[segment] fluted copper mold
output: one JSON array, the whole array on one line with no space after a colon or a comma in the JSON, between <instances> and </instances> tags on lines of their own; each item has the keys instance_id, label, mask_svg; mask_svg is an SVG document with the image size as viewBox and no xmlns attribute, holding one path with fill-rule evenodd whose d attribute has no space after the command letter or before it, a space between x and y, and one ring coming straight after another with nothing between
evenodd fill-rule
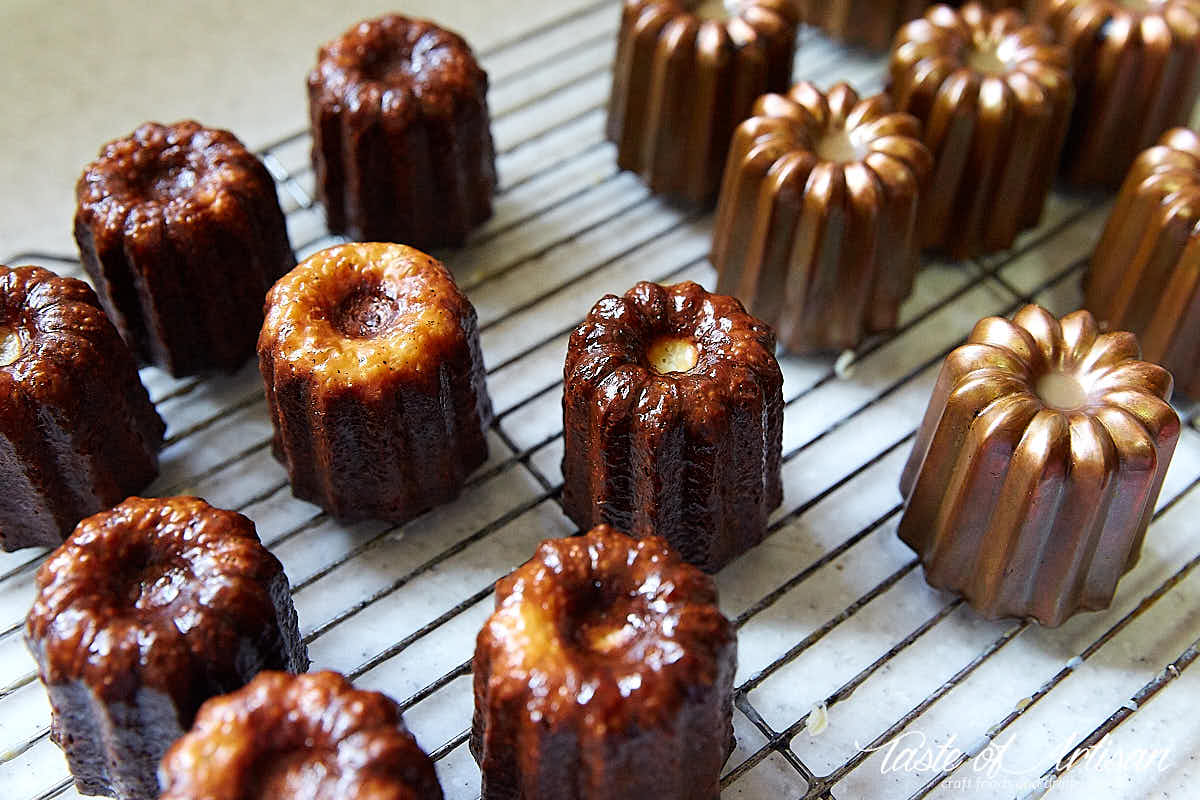
<instances>
[{"instance_id":1,"label":"fluted copper mold","mask_svg":"<svg viewBox=\"0 0 1200 800\"><path fill-rule=\"evenodd\" d=\"M798 16L792 0L728 0L733 12L708 11L718 4L708 0L624 0L607 125L607 138L616 144L619 167L640 174L652 190L683 205L702 206L712 202L718 190L729 142L736 126L748 116L756 98L767 91L785 92L790 83Z\"/></svg>"},{"instance_id":2,"label":"fluted copper mold","mask_svg":"<svg viewBox=\"0 0 1200 800\"><path fill-rule=\"evenodd\" d=\"M475 310L440 262L412 248L388 243L353 243L314 253L268 292L266 317L258 344L260 369L265 383L268 408L275 430L273 451L287 469L295 496L314 502L341 520L372 518L401 523L458 495L468 474L487 459L488 447L484 432L491 418Z\"/></svg>"},{"instance_id":3,"label":"fluted copper mold","mask_svg":"<svg viewBox=\"0 0 1200 800\"><path fill-rule=\"evenodd\" d=\"M1043 308L1029 304L1010 321L993 316L977 323L966 344L952 352L944 363L900 484L907 506L899 524L899 537L919 554L929 584L958 593L986 618L1031 617L1048 626L1057 626L1078 611L1108 608L1121 575L1134 566L1180 431L1180 421L1169 403L1173 378L1163 367L1141 361L1136 336L1126 332L1101 333L1091 313L1079 310L1058 320Z\"/></svg>"},{"instance_id":4,"label":"fluted copper mold","mask_svg":"<svg viewBox=\"0 0 1200 800\"><path fill-rule=\"evenodd\" d=\"M464 39L429 22L391 14L360 23L320 49L316 66L307 77L317 194L325 209L329 228L359 241L397 241L423 249L462 244L470 230L490 217L496 181L495 158L487 100L488 78Z\"/></svg>"},{"instance_id":5,"label":"fluted copper mold","mask_svg":"<svg viewBox=\"0 0 1200 800\"><path fill-rule=\"evenodd\" d=\"M1063 160L1064 177L1078 185L1116 188L1140 151L1151 146L1165 130L1187 123L1200 92L1200 0L1036 0L1034 18L1047 24L1071 53L1078 96Z\"/></svg>"},{"instance_id":6,"label":"fluted copper mold","mask_svg":"<svg viewBox=\"0 0 1200 800\"><path fill-rule=\"evenodd\" d=\"M809 83L799 83L786 96L767 94L755 103L754 116L738 127L731 146L714 229L712 261L719 274L717 292L737 296L754 315L774 326L784 347L796 352L854 347L869 333L891 329L897 322L900 304L910 294L919 260L915 231L920 188L932 166L932 156L920 140L920 123L909 114L892 113L890 100L883 94L862 100L848 84L838 84L826 95Z\"/></svg>"},{"instance_id":7,"label":"fluted copper mold","mask_svg":"<svg viewBox=\"0 0 1200 800\"><path fill-rule=\"evenodd\" d=\"M1184 127L1167 132L1158 144L1138 156L1122 188L1092 260L1086 284L1086 304L1104 326L1134 331L1141 341L1145 357L1162 364L1173 373L1178 389L1200 400L1200 135Z\"/></svg>"},{"instance_id":8,"label":"fluted copper mold","mask_svg":"<svg viewBox=\"0 0 1200 800\"><path fill-rule=\"evenodd\" d=\"M636 540L602 525L583 536L543 541L533 558L497 584L495 610L478 635L473 663L475 706L470 747L483 773L481 800L626 800L657 798L668 800L715 800L720 794L720 771L732 748L733 677L736 670L736 629L719 611L714 580L686 563L658 536Z\"/></svg>"},{"instance_id":9,"label":"fluted copper mold","mask_svg":"<svg viewBox=\"0 0 1200 800\"><path fill-rule=\"evenodd\" d=\"M936 166L921 206L920 235L922 243L959 259L1010 247L1019 231L1037 224L1051 186L1069 121L1073 97L1066 50L1054 44L1045 28L1026 24L1021 14L1013 9L992 14L977 3L967 3L960 12L942 4L931 8L923 18L907 23L897 35L890 62L891 93L900 109L916 115L924 124L924 140L934 155Z\"/></svg>"}]
</instances>

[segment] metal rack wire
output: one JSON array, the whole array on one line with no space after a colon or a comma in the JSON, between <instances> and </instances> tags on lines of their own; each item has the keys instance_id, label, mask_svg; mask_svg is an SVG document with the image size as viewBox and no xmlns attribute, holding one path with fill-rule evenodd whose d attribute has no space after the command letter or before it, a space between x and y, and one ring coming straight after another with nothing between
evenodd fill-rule
<instances>
[{"instance_id":1,"label":"metal rack wire","mask_svg":"<svg viewBox=\"0 0 1200 800\"><path fill-rule=\"evenodd\" d=\"M1062 757L1095 745L1132 718L1164 715L1139 709L1181 680L1200 649L1200 545L1189 539L1189 517L1200 510L1200 433L1191 406L1177 404L1190 425L1181 440L1141 565L1124 580L1113 608L1048 632L1021 621L990 623L977 619L959 600L925 587L916 559L892 536L900 506L895 484L938 365L981 315L1011 312L1033 299L1061 313L1079 304L1077 281L1106 207L1103 199L1055 195L1042 225L1009 252L967 263L927 265L894 333L867 342L848 360L785 357L785 504L773 517L768 541L721 572L722 605L741 631L735 719L738 746L722 779L727 796L829 798L950 796L998 742L1014 735L1036 769L995 787L972 783L979 796L1038 796L1053 784L1070 793L1102 778L1073 779ZM617 12L610 2L575 1L556 22L480 54L492 77L491 101L502 182L494 217L463 250L442 254L477 307L497 419L489 434L492 455L457 502L400 528L377 522L343 526L290 495L283 471L272 459L261 383L253 364L230 377L174 380L151 368L142 375L169 427L161 475L150 494L195 493L249 515L288 571L315 668L332 668L401 699L411 728L436 760L448 798L478 796L478 773L465 747L470 716L470 655L496 579L528 557L538 539L573 532L559 505L561 448L560 379L566 336L598 296L644 279L714 281L707 255L710 215L682 213L658 202L632 176L618 172L602 129ZM42 552L0 554L0 783L19 797L74 797L63 759L48 739L49 708L19 637ZM314 204L306 131L265 146L260 154L276 180L298 256L333 243ZM881 87L882 62L803 32L795 75L826 84L845 78L865 92ZM937 743L961 742L937 769L889 771L884 760L889 743L916 731ZM6 263L35 263L83 277L71 256L26 252ZM1196 749L1200 738L1193 730L1180 747Z\"/></svg>"}]
</instances>

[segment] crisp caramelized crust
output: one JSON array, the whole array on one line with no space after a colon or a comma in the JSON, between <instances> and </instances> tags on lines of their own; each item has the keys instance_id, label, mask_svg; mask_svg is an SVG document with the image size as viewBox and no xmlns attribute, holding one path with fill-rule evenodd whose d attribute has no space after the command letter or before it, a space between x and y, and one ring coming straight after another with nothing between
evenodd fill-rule
<instances>
[{"instance_id":1,"label":"crisp caramelized crust","mask_svg":"<svg viewBox=\"0 0 1200 800\"><path fill-rule=\"evenodd\" d=\"M1011 321L993 317L980 321L966 343L946 359L900 485L908 504L900 523L899 536L919 553L930 584L960 593L986 617L1031 617L1055 627L1080 610L1099 610L1109 606L1121 575L1135 564L1180 431L1180 421L1169 403L1173 379L1163 367L1140 361L1136 336L1126 332L1101 333L1090 313L1080 310L1058 320L1037 305L1021 309Z\"/></svg>"},{"instance_id":2,"label":"crisp caramelized crust","mask_svg":"<svg viewBox=\"0 0 1200 800\"><path fill-rule=\"evenodd\" d=\"M914 236L920 187L932 167L932 157L920 140L920 123L908 114L894 113L885 94L863 99L846 83L836 84L827 95L804 81L785 95L765 95L755 103L754 116L739 126L731 146L715 226L712 260L719 273L718 291L739 297L752 313L776 327L784 346L796 352L854 347L868 334L895 327L901 302L909 295L918 265L918 246Z\"/></svg>"},{"instance_id":3,"label":"crisp caramelized crust","mask_svg":"<svg viewBox=\"0 0 1200 800\"><path fill-rule=\"evenodd\" d=\"M1185 125L1200 94L1200 0L1033 0L1034 18L1050 27L1059 41L1070 50L1078 98L1064 155L1064 176L1076 184L1117 188L1138 153L1172 126Z\"/></svg>"},{"instance_id":4,"label":"crisp caramelized crust","mask_svg":"<svg viewBox=\"0 0 1200 800\"><path fill-rule=\"evenodd\" d=\"M398 241L422 248L461 243L471 229L489 217L496 178L487 99L488 79L464 39L431 23L391 14L360 23L321 49L308 81L318 195L325 207L330 229L360 240Z\"/></svg>"},{"instance_id":5,"label":"crisp caramelized crust","mask_svg":"<svg viewBox=\"0 0 1200 800\"><path fill-rule=\"evenodd\" d=\"M52 701L54 740L65 750L78 786L86 793L104 792L124 798L156 797L155 767L167 746L189 726L203 700L239 687L262 669L303 670L308 664L282 564L260 544L252 522L240 514L214 508L196 497L161 499L130 498L113 509L84 520L68 540L44 563L37 574L38 595L26 621L25 636Z\"/></svg>"},{"instance_id":6,"label":"crisp caramelized crust","mask_svg":"<svg viewBox=\"0 0 1200 800\"><path fill-rule=\"evenodd\" d=\"M798 19L794 0L736 0L723 6L713 0L624 0L606 134L617 146L619 167L640 174L652 190L689 207L711 204L719 188L726 152L735 127L748 115L756 97L768 91L784 92L790 83Z\"/></svg>"},{"instance_id":7,"label":"crisp caramelized crust","mask_svg":"<svg viewBox=\"0 0 1200 800\"><path fill-rule=\"evenodd\" d=\"M640 536L656 534L665 538L688 561L712 572L763 539L768 513L781 503L782 375L774 355L775 337L769 326L749 315L735 298L711 294L691 281L667 287L643 281L621 297L610 295L600 299L571 337L565 365L563 503L568 516L583 529L606 522Z\"/></svg>"},{"instance_id":8,"label":"crisp caramelized crust","mask_svg":"<svg viewBox=\"0 0 1200 800\"><path fill-rule=\"evenodd\" d=\"M486 459L487 447L483 431L491 419L475 311L437 260L404 245L373 243L336 246L313 255L275 285L268 295L266 320L259 341L259 355L275 434L275 452L287 468L296 494L343 518L373 517L401 522L457 495L466 476Z\"/></svg>"},{"instance_id":9,"label":"crisp caramelized crust","mask_svg":"<svg viewBox=\"0 0 1200 800\"><path fill-rule=\"evenodd\" d=\"M32 546L57 547L83 517L106 508L150 483L158 473L157 453L165 428L139 379L135 361L101 308L95 294L85 283L33 266L11 268L0 265L0 544L6 551Z\"/></svg>"},{"instance_id":10,"label":"crisp caramelized crust","mask_svg":"<svg viewBox=\"0 0 1200 800\"><path fill-rule=\"evenodd\" d=\"M478 636L474 661L475 713L470 746L483 771L483 798L594 800L640 797L715 798L719 793L719 772L732 747L732 682L736 665L735 630L719 611L714 581L683 561L658 537L634 540L603 525L582 537L543 541L534 558L497 584L495 611Z\"/></svg>"},{"instance_id":11,"label":"crisp caramelized crust","mask_svg":"<svg viewBox=\"0 0 1200 800\"><path fill-rule=\"evenodd\" d=\"M160 775L163 790L159 800L283 800L440 800L443 796L431 761L406 729L397 704L379 692L356 690L341 675L327 671L300 675L264 671L239 691L205 702L191 730L170 748L163 760Z\"/></svg>"},{"instance_id":12,"label":"crisp caramelized crust","mask_svg":"<svg viewBox=\"0 0 1200 800\"><path fill-rule=\"evenodd\" d=\"M890 61L891 93L900 109L916 115L924 124L924 140L935 157L936 166L921 206L921 242L959 259L1011 246L1019 231L1037 224L1055 173L1067 128L1074 94L1068 71L1069 56L1041 26L1027 25L1019 12L1012 10L991 14L978 3L967 3L960 12L943 4L931 8L924 17L905 25L896 37Z\"/></svg>"},{"instance_id":13,"label":"crisp caramelized crust","mask_svg":"<svg viewBox=\"0 0 1200 800\"><path fill-rule=\"evenodd\" d=\"M1086 305L1104 325L1137 333L1146 357L1169 368L1182 392L1200 399L1200 135L1183 127L1166 132L1157 146L1149 148L1137 158L1123 186L1093 258L1087 281Z\"/></svg>"}]
</instances>

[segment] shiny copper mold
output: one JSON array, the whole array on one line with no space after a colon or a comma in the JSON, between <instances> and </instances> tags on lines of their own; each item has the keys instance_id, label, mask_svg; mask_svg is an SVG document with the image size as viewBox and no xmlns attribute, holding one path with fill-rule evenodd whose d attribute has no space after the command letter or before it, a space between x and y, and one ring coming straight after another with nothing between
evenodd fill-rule
<instances>
[{"instance_id":1,"label":"shiny copper mold","mask_svg":"<svg viewBox=\"0 0 1200 800\"><path fill-rule=\"evenodd\" d=\"M660 535L690 563L715 571L765 538L769 513L782 502L781 464L782 434L782 375L775 356L775 337L769 326L747 313L736 298L709 293L692 281L666 287L642 281L622 296L608 295L598 301L570 338L564 370L564 440L562 504L567 515L583 530L605 522L637 536ZM690 348L691 362L669 366L655 361L658 344L666 342Z\"/></svg>"},{"instance_id":2,"label":"shiny copper mold","mask_svg":"<svg viewBox=\"0 0 1200 800\"><path fill-rule=\"evenodd\" d=\"M899 537L919 554L929 584L963 595L974 608L988 618L1031 617L1048 626L1058 626L1078 611L1108 608L1121 575L1134 566L1180 431L1180 421L1169 404L1172 376L1160 366L1140 361L1137 338L1128 332L1101 333L1090 312L1077 311L1059 320L1034 304L1021 309L1011 321L991 316L978 323L964 346L955 349L945 361L900 483L907 505L899 525Z\"/></svg>"},{"instance_id":3,"label":"shiny copper mold","mask_svg":"<svg viewBox=\"0 0 1200 800\"><path fill-rule=\"evenodd\" d=\"M36 661L52 707L51 739L63 748L78 789L84 794L108 794L122 800L152 800L158 796L157 766L166 748L188 728L204 700L239 688L263 669L303 671L309 663L282 564L260 543L253 522L239 513L215 508L195 497L148 499L134 497L85 520L37 572L38 594L25 622L25 640Z\"/></svg>"},{"instance_id":4,"label":"shiny copper mold","mask_svg":"<svg viewBox=\"0 0 1200 800\"><path fill-rule=\"evenodd\" d=\"M167 126L147 122L127 137L106 144L78 181L74 233L82 261L107 312L129 346L142 361L158 365L178 377L208 371L236 371L251 356L262 319L262 300L271 284L295 265L273 179L262 163L229 131L205 128L190 120Z\"/></svg>"},{"instance_id":5,"label":"shiny copper mold","mask_svg":"<svg viewBox=\"0 0 1200 800\"><path fill-rule=\"evenodd\" d=\"M1122 188L1092 260L1086 284L1086 304L1104 326L1132 331L1139 336L1146 359L1163 364L1172 372L1179 390L1200 400L1200 135L1184 127L1167 132L1157 145L1138 156Z\"/></svg>"},{"instance_id":6,"label":"shiny copper mold","mask_svg":"<svg viewBox=\"0 0 1200 800\"><path fill-rule=\"evenodd\" d=\"M171 747L161 763L162 800L204 800L252 798L259 800L293 800L300 798L351 800L443 800L433 763L406 728L397 703L379 692L357 690L339 673L326 671L297 675L265 671L240 690L204 703L191 730Z\"/></svg>"},{"instance_id":7,"label":"shiny copper mold","mask_svg":"<svg viewBox=\"0 0 1200 800\"><path fill-rule=\"evenodd\" d=\"M897 35L890 62L891 92L899 108L923 120L925 142L935 156L936 166L921 206L920 236L923 244L959 259L1010 247L1019 232L1038 223L1055 172L1067 129L1073 97L1066 50L1053 44L1046 29L1026 24L1020 12L1010 10L992 14L977 3L967 3L960 12L943 5L932 7L923 18L907 24Z\"/></svg>"},{"instance_id":8,"label":"shiny copper mold","mask_svg":"<svg viewBox=\"0 0 1200 800\"><path fill-rule=\"evenodd\" d=\"M634 540L603 525L583 536L542 542L533 558L497 584L495 610L478 635L473 664L475 705L470 747L483 772L482 800L628 800L638 798L713 800L720 795L720 771L732 748L732 684L736 668L735 627L719 612L714 580L682 561L661 537Z\"/></svg>"},{"instance_id":9,"label":"shiny copper mold","mask_svg":"<svg viewBox=\"0 0 1200 800\"><path fill-rule=\"evenodd\" d=\"M607 138L616 144L619 167L640 174L652 190L688 207L710 204L718 191L728 145L735 127L748 116L756 98L767 91L785 92L790 82L797 26L797 12L792 0L730 0L737 13L717 14L717 18L705 18L693 12L714 3L689 0L624 0L607 125Z\"/></svg>"},{"instance_id":10,"label":"shiny copper mold","mask_svg":"<svg viewBox=\"0 0 1200 800\"><path fill-rule=\"evenodd\" d=\"M424 249L463 243L470 230L490 217L496 181L495 158L487 101L488 79L464 39L429 22L391 14L360 23L320 49L317 64L307 77L317 195L325 209L329 229L360 241L393 241Z\"/></svg>"},{"instance_id":11,"label":"shiny copper mold","mask_svg":"<svg viewBox=\"0 0 1200 800\"><path fill-rule=\"evenodd\" d=\"M33 266L10 268L0 264L0 547L7 551L36 546L53 547L61 544L82 518L109 507L149 484L158 475L158 453L165 427L140 380L135 359L100 306L98 298L86 283Z\"/></svg>"},{"instance_id":12,"label":"shiny copper mold","mask_svg":"<svg viewBox=\"0 0 1200 800\"><path fill-rule=\"evenodd\" d=\"M910 294L919 260L915 231L920 188L932 167L932 156L920 140L920 123L908 114L892 113L890 100L883 94L862 100L848 84L838 84L826 95L809 83L799 83L786 95L765 95L756 102L753 117L740 125L733 139L720 197L711 259L719 274L717 292L737 296L754 315L774 326L784 346L795 352L855 347L867 334L895 327L901 302Z\"/></svg>"},{"instance_id":13,"label":"shiny copper mold","mask_svg":"<svg viewBox=\"0 0 1200 800\"><path fill-rule=\"evenodd\" d=\"M486 460L488 449L484 431L492 419L475 311L442 263L408 246L383 243L354 243L328 248L310 257L271 288L258 349L269 411L275 428L274 453L286 466L295 496L314 502L341 520L373 518L400 523L458 495L468 475Z\"/></svg>"},{"instance_id":14,"label":"shiny copper mold","mask_svg":"<svg viewBox=\"0 0 1200 800\"><path fill-rule=\"evenodd\" d=\"M1116 189L1139 152L1153 144L1167 129L1187 123L1200 92L1200 0L1140 0L1134 3L1117 0L1036 0L1034 18L1050 26L1061 43L1070 49L1078 97L1063 161L1063 173L1071 183Z\"/></svg>"}]
</instances>

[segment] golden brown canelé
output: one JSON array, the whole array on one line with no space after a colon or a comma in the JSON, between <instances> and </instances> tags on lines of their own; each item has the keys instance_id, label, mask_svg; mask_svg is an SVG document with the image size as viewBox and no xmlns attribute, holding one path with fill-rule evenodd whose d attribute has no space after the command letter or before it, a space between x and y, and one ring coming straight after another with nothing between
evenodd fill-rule
<instances>
[{"instance_id":1,"label":"golden brown canel\u00e9","mask_svg":"<svg viewBox=\"0 0 1200 800\"><path fill-rule=\"evenodd\" d=\"M1187 124L1200 92L1200 0L1034 0L1034 18L1052 28L1058 40L1070 50L1078 97L1063 158L1064 177L1078 185L1116 189L1139 152L1153 144L1161 134L1172 127Z\"/></svg>"},{"instance_id":2,"label":"golden brown canel\u00e9","mask_svg":"<svg viewBox=\"0 0 1200 800\"><path fill-rule=\"evenodd\" d=\"M432 762L405 727L398 704L379 692L357 690L339 673L326 671L297 675L265 671L240 690L205 702L191 730L172 745L161 764L162 800L294 800L440 800L443 796Z\"/></svg>"},{"instance_id":3,"label":"golden brown canel\u00e9","mask_svg":"<svg viewBox=\"0 0 1200 800\"><path fill-rule=\"evenodd\" d=\"M1086 305L1104 326L1133 332L1139 336L1145 358L1163 365L1172 372L1178 388L1195 399L1200 399L1200 134L1181 127L1167 132L1157 145L1138 156L1122 188L1093 257L1086 283Z\"/></svg>"},{"instance_id":4,"label":"golden brown canel\u00e9","mask_svg":"<svg viewBox=\"0 0 1200 800\"><path fill-rule=\"evenodd\" d=\"M793 0L732 0L729 11L719 0L624 0L607 122L607 138L616 144L619 167L640 174L651 190L685 206L703 206L712 203L719 189L727 148L735 128L749 113L756 98L767 91L784 92L790 83L798 20Z\"/></svg>"},{"instance_id":5,"label":"golden brown canel\u00e9","mask_svg":"<svg viewBox=\"0 0 1200 800\"><path fill-rule=\"evenodd\" d=\"M325 208L329 229L357 240L402 242L423 249L463 243L469 231L491 216L496 174L487 100L488 78L462 37L426 22L391 14L360 23L320 49L316 66L307 76L317 194Z\"/></svg>"},{"instance_id":6,"label":"golden brown canel\u00e9","mask_svg":"<svg viewBox=\"0 0 1200 800\"><path fill-rule=\"evenodd\" d=\"M908 114L894 113L885 94L863 99L846 83L838 83L826 94L804 81L785 95L765 95L756 102L754 116L739 126L731 146L716 218L711 259L719 274L717 291L738 297L750 312L774 326L786 349L801 352L854 347L869 334L894 328L901 303L910 293L919 263L915 229L921 185L932 167L932 156L921 142L920 122Z\"/></svg>"},{"instance_id":7,"label":"golden brown canel\u00e9","mask_svg":"<svg viewBox=\"0 0 1200 800\"><path fill-rule=\"evenodd\" d=\"M53 706L51 737L64 750L78 789L85 794L107 794L122 800L147 800L158 797L157 766L166 748L190 726L197 710L206 699L239 688L261 669L304 670L308 663L282 564L260 543L252 521L237 513L214 508L198 498L134 499L84 520L66 542L43 564L37 575L38 594L26 622L25 637Z\"/></svg>"},{"instance_id":8,"label":"golden brown canel\u00e9","mask_svg":"<svg viewBox=\"0 0 1200 800\"><path fill-rule=\"evenodd\" d=\"M769 512L781 503L782 375L774 354L775 338L769 326L748 314L736 298L709 293L691 281L667 287L642 281L623 296L608 295L598 301L570 338L564 371L564 443L562 500L565 512L583 530L606 523L637 536L661 535L690 563L713 572L764 539Z\"/></svg>"},{"instance_id":9,"label":"golden brown canel\u00e9","mask_svg":"<svg viewBox=\"0 0 1200 800\"><path fill-rule=\"evenodd\" d=\"M1060 319L1032 304L1021 309L1011 321L992 316L979 322L966 343L946 358L900 484L908 504L899 523L899 537L919 554L928 583L960 594L986 618L1031 617L1048 626L1058 626L1078 611L1108 608L1120 577L1136 563L1180 430L1180 421L1169 403L1173 379L1163 367L1140 361L1136 336L1126 332L1101 333L1091 314L1079 310Z\"/></svg>"},{"instance_id":10,"label":"golden brown canel\u00e9","mask_svg":"<svg viewBox=\"0 0 1200 800\"><path fill-rule=\"evenodd\" d=\"M150 483L158 473L158 454L165 428L140 380L135 360L100 306L97 297L86 283L31 266L12 268L0 265L0 547L8 551L34 546L57 547L81 519L110 506Z\"/></svg>"},{"instance_id":11,"label":"golden brown canel\u00e9","mask_svg":"<svg viewBox=\"0 0 1200 800\"><path fill-rule=\"evenodd\" d=\"M892 43L894 35L903 24L920 16L932 3L928 0L796 0L804 6L804 20L807 24L818 27L828 36L844 43L876 50L886 50ZM1023 1L988 0L982 4L991 10L1022 7Z\"/></svg>"},{"instance_id":12,"label":"golden brown canel\u00e9","mask_svg":"<svg viewBox=\"0 0 1200 800\"><path fill-rule=\"evenodd\" d=\"M942 4L931 8L923 18L909 22L898 34L891 54L889 90L900 109L918 117L924 125L924 140L934 156L936 166L921 204L919 228L922 244L960 259L1010 247L1019 231L1036 225L1051 187L1068 125L1073 96L1067 51L1053 43L1047 30L1027 23L1015 9L991 14L977 3L967 3L960 12Z\"/></svg>"},{"instance_id":13,"label":"golden brown canel\u00e9","mask_svg":"<svg viewBox=\"0 0 1200 800\"><path fill-rule=\"evenodd\" d=\"M621 800L656 797L677 800L716 800L721 768L733 748L732 685L736 668L735 627L719 612L714 580L682 561L661 537L634 540L603 525L585 536L543 541L532 559L496 585L496 609L479 634L473 663L475 708L470 747L483 773L482 800L517 798L531 800Z\"/></svg>"},{"instance_id":14,"label":"golden brown canel\u00e9","mask_svg":"<svg viewBox=\"0 0 1200 800\"><path fill-rule=\"evenodd\" d=\"M399 244L357 243L333 247L313 255L277 283L268 294L266 318L258 346L269 411L275 428L274 452L287 469L295 496L315 503L342 520L378 518L400 523L458 495L467 476L488 458L484 431L492 416L481 353L475 310L440 262L414 249Z\"/></svg>"},{"instance_id":15,"label":"golden brown canel\u00e9","mask_svg":"<svg viewBox=\"0 0 1200 800\"><path fill-rule=\"evenodd\" d=\"M234 371L251 356L262 319L263 296L273 282L295 265L273 180L263 164L228 131L205 128L191 120L167 126L147 122L127 137L106 144L78 181L74 231L82 262L97 287L103 306L134 353L144 362L156 364L178 377L211 370Z\"/></svg>"}]
</instances>

